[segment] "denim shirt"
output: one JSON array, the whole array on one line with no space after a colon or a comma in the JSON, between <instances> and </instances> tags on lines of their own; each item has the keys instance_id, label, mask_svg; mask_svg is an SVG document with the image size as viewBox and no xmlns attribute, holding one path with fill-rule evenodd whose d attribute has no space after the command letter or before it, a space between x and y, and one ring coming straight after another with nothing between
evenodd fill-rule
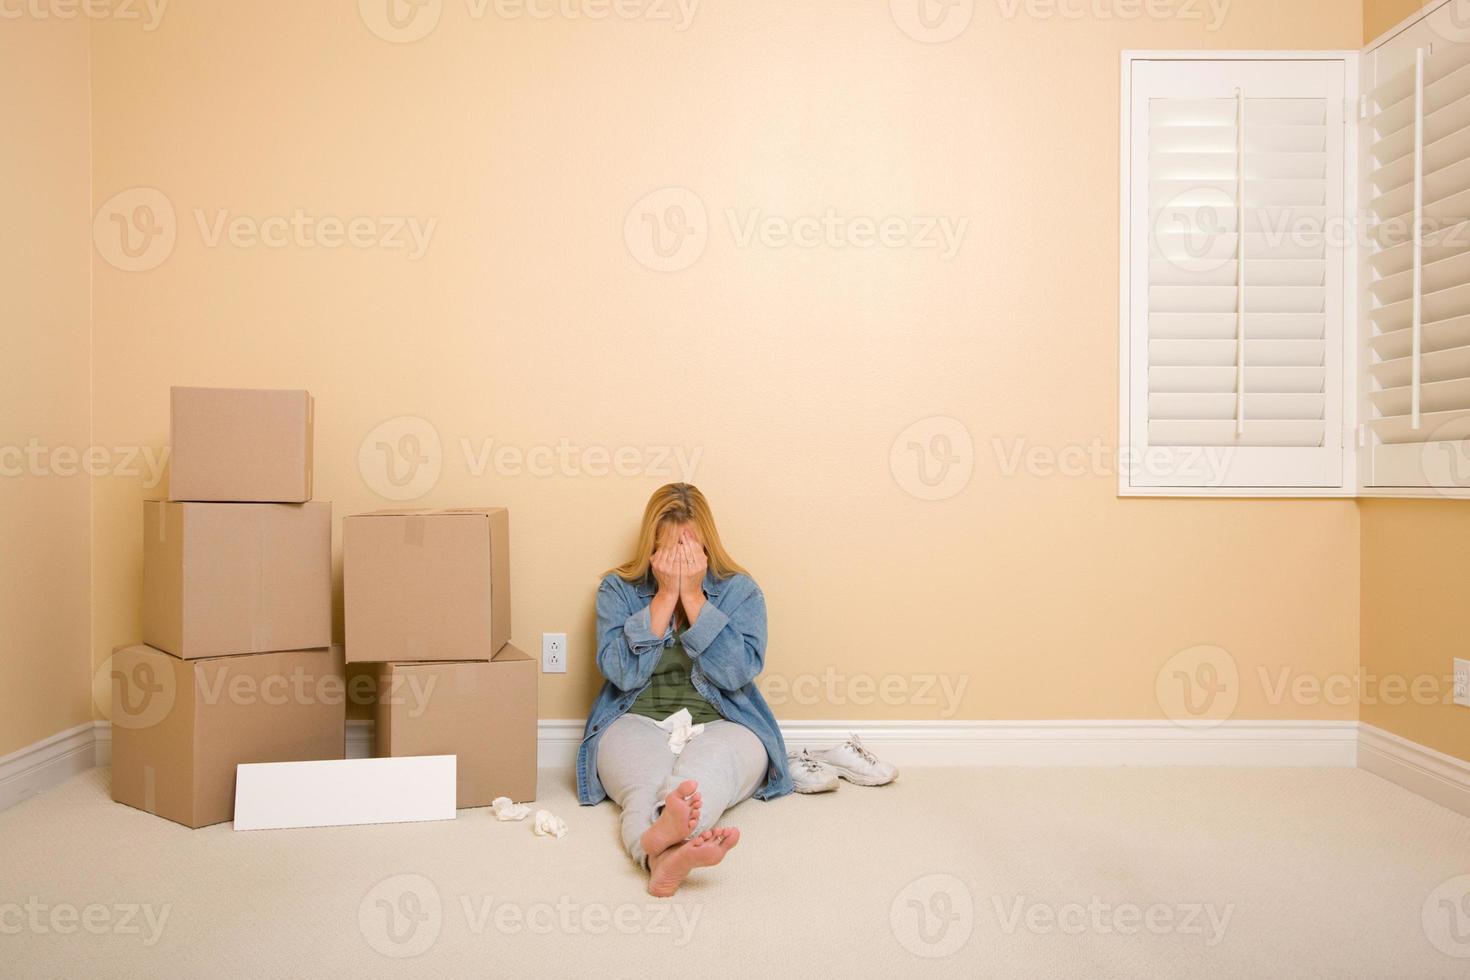
<instances>
[{"instance_id":1,"label":"denim shirt","mask_svg":"<svg viewBox=\"0 0 1470 980\"><path fill-rule=\"evenodd\" d=\"M678 636L692 661L690 676L695 688L724 718L752 730L765 747L769 762L765 783L754 794L758 799L769 800L792 792L785 745L771 711L753 681L763 668L767 637L766 607L762 592L751 577L739 573L723 581L707 574L702 585L707 599L695 623ZM664 648L675 640L672 621L661 638L651 631L650 603L657 590L652 578L632 584L611 573L602 580L596 598L598 643L597 666L606 680L589 715L577 759L578 796L582 805L596 804L607 797L597 774L597 746L608 727L626 712L649 685Z\"/></svg>"}]
</instances>

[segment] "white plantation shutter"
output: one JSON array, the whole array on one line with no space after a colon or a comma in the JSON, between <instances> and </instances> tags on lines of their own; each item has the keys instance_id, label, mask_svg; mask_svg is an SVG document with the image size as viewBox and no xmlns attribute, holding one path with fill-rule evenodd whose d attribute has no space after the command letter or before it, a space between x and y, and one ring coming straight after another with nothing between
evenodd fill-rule
<instances>
[{"instance_id":1,"label":"white plantation shutter","mask_svg":"<svg viewBox=\"0 0 1470 980\"><path fill-rule=\"evenodd\" d=\"M1344 207L1344 68L1341 60L1164 60L1131 62L1127 194L1124 436L1128 446L1124 491L1271 489L1331 490L1343 487L1343 325L1344 255L1341 238Z\"/></svg>"},{"instance_id":2,"label":"white plantation shutter","mask_svg":"<svg viewBox=\"0 0 1470 980\"><path fill-rule=\"evenodd\" d=\"M1470 458L1464 440L1470 437L1470 45L1454 41L1466 33L1448 7L1429 15L1446 23L1419 23L1365 58L1364 180L1361 186L1372 228L1368 243L1362 358L1363 484L1383 488L1448 488L1470 486Z\"/></svg>"}]
</instances>

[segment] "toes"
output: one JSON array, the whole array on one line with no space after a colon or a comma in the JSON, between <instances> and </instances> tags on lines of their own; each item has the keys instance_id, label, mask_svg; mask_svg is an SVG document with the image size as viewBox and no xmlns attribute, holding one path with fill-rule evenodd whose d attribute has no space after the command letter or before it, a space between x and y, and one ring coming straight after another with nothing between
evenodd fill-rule
<instances>
[{"instance_id":1,"label":"toes","mask_svg":"<svg viewBox=\"0 0 1470 980\"><path fill-rule=\"evenodd\" d=\"M683 782L676 787L676 792L679 796L687 798L696 793L698 786L697 781L691 779Z\"/></svg>"}]
</instances>

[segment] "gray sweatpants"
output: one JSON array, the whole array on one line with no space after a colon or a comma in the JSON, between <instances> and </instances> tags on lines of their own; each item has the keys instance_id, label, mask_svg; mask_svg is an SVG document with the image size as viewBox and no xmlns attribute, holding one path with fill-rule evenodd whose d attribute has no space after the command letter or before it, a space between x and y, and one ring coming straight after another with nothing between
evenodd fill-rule
<instances>
[{"instance_id":1,"label":"gray sweatpants","mask_svg":"<svg viewBox=\"0 0 1470 980\"><path fill-rule=\"evenodd\" d=\"M669 749L669 735L650 718L627 713L609 726L597 746L597 772L607 794L621 809L621 834L626 850L641 865L647 868L647 857L640 840L662 811L664 797L685 780L696 780L701 798L701 815L692 837L715 825L725 810L750 797L759 788L769 765L766 750L758 738L746 727L723 719L706 724L704 731L688 742L679 756Z\"/></svg>"}]
</instances>

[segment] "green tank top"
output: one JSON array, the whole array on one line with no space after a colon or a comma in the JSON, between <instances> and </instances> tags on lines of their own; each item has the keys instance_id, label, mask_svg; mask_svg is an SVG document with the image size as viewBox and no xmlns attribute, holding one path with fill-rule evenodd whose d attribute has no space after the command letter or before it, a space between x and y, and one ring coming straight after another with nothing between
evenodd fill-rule
<instances>
[{"instance_id":1,"label":"green tank top","mask_svg":"<svg viewBox=\"0 0 1470 980\"><path fill-rule=\"evenodd\" d=\"M638 697L630 709L630 713L661 721L683 708L688 708L694 725L718 721L721 716L700 694L693 684L691 677L692 661L677 638L671 645L664 648L649 685Z\"/></svg>"}]
</instances>

